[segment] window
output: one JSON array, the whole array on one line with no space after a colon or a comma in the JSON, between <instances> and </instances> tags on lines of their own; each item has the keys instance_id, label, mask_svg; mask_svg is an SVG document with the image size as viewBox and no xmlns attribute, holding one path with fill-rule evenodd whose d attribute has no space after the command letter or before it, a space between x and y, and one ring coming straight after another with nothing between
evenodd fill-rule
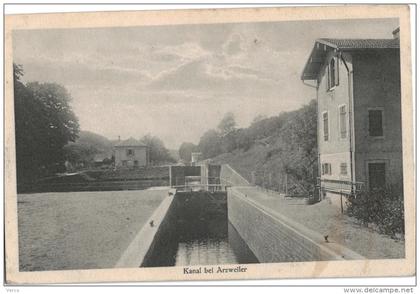
<instances>
[{"instance_id":1,"label":"window","mask_svg":"<svg viewBox=\"0 0 420 294\"><path fill-rule=\"evenodd\" d=\"M329 79L330 83L329 88L331 88L335 86L335 60L333 57L330 62L330 71L329 69L330 77Z\"/></svg>"},{"instance_id":2,"label":"window","mask_svg":"<svg viewBox=\"0 0 420 294\"><path fill-rule=\"evenodd\" d=\"M126 155L129 156L134 156L134 149L127 149L126 151Z\"/></svg>"},{"instance_id":3,"label":"window","mask_svg":"<svg viewBox=\"0 0 420 294\"><path fill-rule=\"evenodd\" d=\"M327 90L331 90L332 89L339 84L338 75L338 63L335 58L331 58L330 62L327 67Z\"/></svg>"},{"instance_id":4,"label":"window","mask_svg":"<svg viewBox=\"0 0 420 294\"><path fill-rule=\"evenodd\" d=\"M383 111L381 110L370 110L368 111L369 121L369 136L376 137L382 137L383 135Z\"/></svg>"},{"instance_id":5,"label":"window","mask_svg":"<svg viewBox=\"0 0 420 294\"><path fill-rule=\"evenodd\" d=\"M343 175L347 175L347 163L341 163L340 166L340 174Z\"/></svg>"},{"instance_id":6,"label":"window","mask_svg":"<svg viewBox=\"0 0 420 294\"><path fill-rule=\"evenodd\" d=\"M385 187L386 183L386 167L385 163L381 162L383 163L368 163L368 169L369 185L369 189L372 190L382 189Z\"/></svg>"},{"instance_id":7,"label":"window","mask_svg":"<svg viewBox=\"0 0 420 294\"><path fill-rule=\"evenodd\" d=\"M346 105L341 105L343 106L339 106L339 118L340 136L342 138L346 138L347 136L347 112Z\"/></svg>"},{"instance_id":8,"label":"window","mask_svg":"<svg viewBox=\"0 0 420 294\"><path fill-rule=\"evenodd\" d=\"M330 163L323 163L322 166L322 175L330 175L332 174L331 165Z\"/></svg>"},{"instance_id":9,"label":"window","mask_svg":"<svg viewBox=\"0 0 420 294\"><path fill-rule=\"evenodd\" d=\"M328 116L328 112L325 112L321 115L323 115L323 127L324 137L324 141L328 141L329 137L329 133Z\"/></svg>"}]
</instances>

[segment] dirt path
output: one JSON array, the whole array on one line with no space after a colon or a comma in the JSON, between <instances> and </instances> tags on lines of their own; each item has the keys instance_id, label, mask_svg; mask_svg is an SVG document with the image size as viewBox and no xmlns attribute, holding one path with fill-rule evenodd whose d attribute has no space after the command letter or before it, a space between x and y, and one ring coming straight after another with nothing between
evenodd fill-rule
<instances>
[{"instance_id":1,"label":"dirt path","mask_svg":"<svg viewBox=\"0 0 420 294\"><path fill-rule=\"evenodd\" d=\"M158 206L162 200L167 195L167 191L159 191L147 190L143 191L84 192L22 194L18 195L19 254L21 271L49 270L82 269L112 268L136 234Z\"/></svg>"},{"instance_id":2,"label":"dirt path","mask_svg":"<svg viewBox=\"0 0 420 294\"><path fill-rule=\"evenodd\" d=\"M373 230L357 224L355 220L341 213L339 208L332 205L325 201L312 205L306 205L302 201L288 200L275 193L270 194L253 187L245 187L241 188L235 188L259 203L276 211L311 229L324 235L328 235L330 240L346 246L369 259L400 258L404 258L405 254L405 247L404 242L394 240L387 236L379 234Z\"/></svg>"}]
</instances>

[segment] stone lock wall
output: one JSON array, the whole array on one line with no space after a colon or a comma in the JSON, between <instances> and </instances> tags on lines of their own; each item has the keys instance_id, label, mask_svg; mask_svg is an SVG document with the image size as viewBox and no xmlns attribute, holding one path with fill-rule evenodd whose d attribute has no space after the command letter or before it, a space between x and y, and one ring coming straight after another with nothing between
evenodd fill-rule
<instances>
[{"instance_id":1,"label":"stone lock wall","mask_svg":"<svg viewBox=\"0 0 420 294\"><path fill-rule=\"evenodd\" d=\"M293 226L288 222L265 210L257 205L233 188L228 189L228 219L261 263L280 262L316 261L331 260L356 259L363 259L364 257L342 246L336 244L327 246L321 235L317 235L313 232L297 224Z\"/></svg>"}]
</instances>

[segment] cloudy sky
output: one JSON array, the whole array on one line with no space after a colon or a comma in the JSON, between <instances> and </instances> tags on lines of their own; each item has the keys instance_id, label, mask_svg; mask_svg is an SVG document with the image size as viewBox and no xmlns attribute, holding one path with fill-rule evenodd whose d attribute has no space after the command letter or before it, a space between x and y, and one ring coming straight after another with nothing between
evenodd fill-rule
<instances>
[{"instance_id":1,"label":"cloudy sky","mask_svg":"<svg viewBox=\"0 0 420 294\"><path fill-rule=\"evenodd\" d=\"M276 116L279 112L297 109L315 97L314 89L304 86L300 80L300 74L316 39L321 37L340 38L392 38L391 32L398 26L398 20L393 19L381 20L289 22L162 26L146 27L15 31L13 36L14 62L22 64L25 72L24 81L56 82L65 86L73 96L72 105L82 129L92 131L112 139L133 137L139 138L148 133L160 137L169 148L178 148L183 141L197 142L204 131L215 127L226 112L233 112L240 127L247 127L256 115Z\"/></svg>"}]
</instances>

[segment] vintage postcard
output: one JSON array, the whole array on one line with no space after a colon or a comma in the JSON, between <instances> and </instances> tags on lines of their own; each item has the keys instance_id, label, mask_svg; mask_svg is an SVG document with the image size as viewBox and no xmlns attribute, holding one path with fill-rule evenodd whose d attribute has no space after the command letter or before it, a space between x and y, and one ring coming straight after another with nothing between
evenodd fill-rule
<instances>
[{"instance_id":1,"label":"vintage postcard","mask_svg":"<svg viewBox=\"0 0 420 294\"><path fill-rule=\"evenodd\" d=\"M415 197L414 186L412 69L409 7L401 5L336 6L193 10L108 12L7 15L5 21L5 266L7 283L16 284L301 278L411 276L415 274Z\"/></svg>"}]
</instances>

